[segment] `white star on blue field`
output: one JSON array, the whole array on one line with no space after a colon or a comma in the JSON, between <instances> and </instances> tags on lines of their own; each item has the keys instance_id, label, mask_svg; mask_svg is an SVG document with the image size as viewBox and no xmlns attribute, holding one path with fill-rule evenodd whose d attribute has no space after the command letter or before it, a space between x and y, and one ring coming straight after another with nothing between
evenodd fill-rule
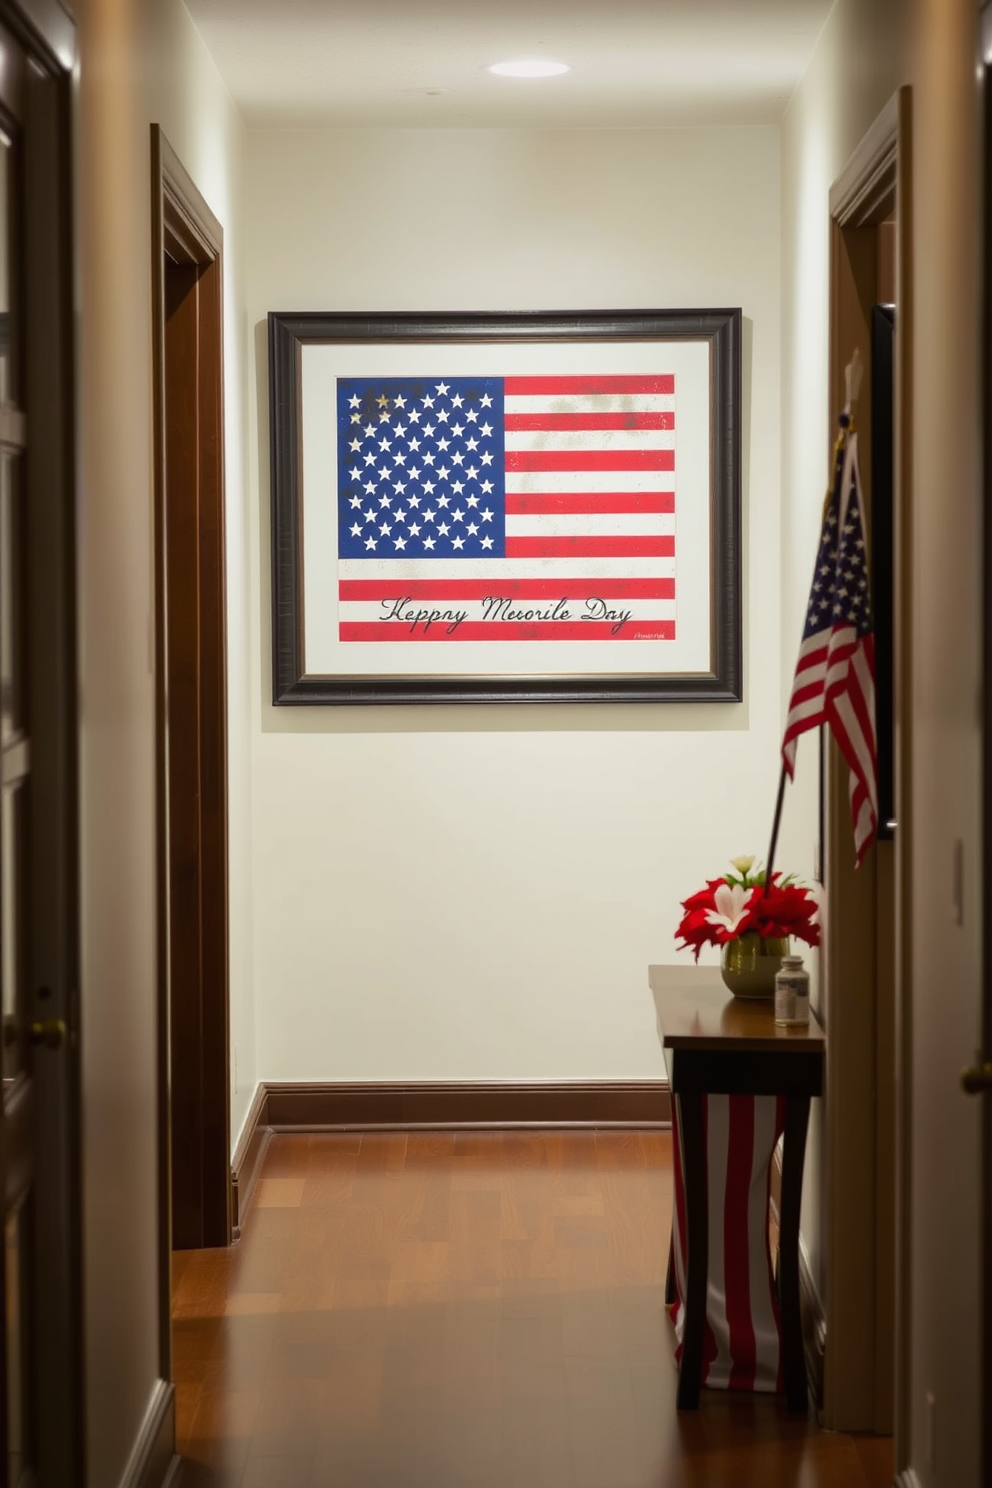
<instances>
[{"instance_id":1,"label":"white star on blue field","mask_svg":"<svg viewBox=\"0 0 992 1488\"><path fill-rule=\"evenodd\" d=\"M843 529L838 532L840 501L840 483L843 461L842 451L837 458L835 479L823 524L815 574L810 595L803 637L804 643L813 636L832 627L854 626L856 636L861 637L873 629L868 577L867 558L863 536L858 491L853 475Z\"/></svg>"},{"instance_id":2,"label":"white star on blue field","mask_svg":"<svg viewBox=\"0 0 992 1488\"><path fill-rule=\"evenodd\" d=\"M505 506L503 385L502 378L339 378L337 384L338 472L338 557L343 559L503 557L505 553Z\"/></svg>"}]
</instances>

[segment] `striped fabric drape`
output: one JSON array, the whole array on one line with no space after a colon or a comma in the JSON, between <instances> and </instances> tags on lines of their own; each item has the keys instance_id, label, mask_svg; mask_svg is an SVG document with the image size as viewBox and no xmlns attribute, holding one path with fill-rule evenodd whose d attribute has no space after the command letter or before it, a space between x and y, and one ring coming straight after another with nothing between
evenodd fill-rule
<instances>
[{"instance_id":1,"label":"striped fabric drape","mask_svg":"<svg viewBox=\"0 0 992 1488\"><path fill-rule=\"evenodd\" d=\"M785 1097L712 1094L703 1097L708 1211L708 1254L706 1316L701 1383L710 1387L734 1390L781 1392L784 1388L780 1316L775 1290L768 1234L770 1172L773 1153L784 1128ZM675 1220L673 1227L674 1272L677 1296L670 1308L677 1338L676 1359L681 1362L685 1315L687 1235L678 1096L673 1101Z\"/></svg>"}]
</instances>

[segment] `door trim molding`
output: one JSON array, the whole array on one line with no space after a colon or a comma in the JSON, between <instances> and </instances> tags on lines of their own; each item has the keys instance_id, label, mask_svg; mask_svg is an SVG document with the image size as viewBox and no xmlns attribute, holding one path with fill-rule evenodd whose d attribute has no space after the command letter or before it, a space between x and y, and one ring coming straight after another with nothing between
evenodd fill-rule
<instances>
[{"instance_id":1,"label":"door trim molding","mask_svg":"<svg viewBox=\"0 0 992 1488\"><path fill-rule=\"evenodd\" d=\"M834 419L844 404L844 368L855 344L866 350L875 287L877 226L895 212L897 333L894 399L894 508L896 756L896 841L879 845L855 875L850 839L847 774L835 746L828 743L825 841L830 915L824 950L829 1032L826 1087L825 1248L830 1258L826 1308L831 1343L825 1359L824 1423L831 1429L890 1431L893 1407L889 1362L895 1352L895 1426L907 1421L908 1351L905 1347L909 1268L909 1192L911 1114L907 1108L910 1050L909 905L910 820L904 796L910 761L909 729L898 725L911 717L908 612L910 542L912 362L911 238L911 89L899 88L867 132L830 190L830 390ZM894 861L895 975L876 993L876 875L892 867L876 858L884 849ZM883 1103L895 1118L895 1195L887 1197L880 1178L891 1172L892 1154L877 1113ZM866 376L861 400L870 451L870 386ZM896 1274L894 1304L892 1298L893 1230ZM896 1316L896 1344L891 1338L893 1306ZM898 1440L895 1460L904 1460Z\"/></svg>"},{"instance_id":2,"label":"door trim molding","mask_svg":"<svg viewBox=\"0 0 992 1488\"><path fill-rule=\"evenodd\" d=\"M982 492L986 516L983 535L982 572L982 773L981 904L983 931L981 1018L983 1059L988 1059L992 1044L992 909L992 524L987 516L992 509L992 427L987 416L983 418L982 463ZM992 65L992 0L986 0L980 12L981 108L983 143L981 220L983 236L981 251L982 335L982 409L984 414L992 404ZM986 1282L982 1304L981 1362L983 1396L987 1400L992 1384L992 1288L987 1284L992 1272L992 1185L988 1176L992 1170L992 1098L982 1096L981 1132L982 1180L980 1197L982 1265ZM985 1481L992 1472L992 1412L982 1411L981 1447Z\"/></svg>"},{"instance_id":3,"label":"door trim molding","mask_svg":"<svg viewBox=\"0 0 992 1488\"><path fill-rule=\"evenodd\" d=\"M174 1451L175 1433L175 1385L159 1377L153 1386L144 1417L118 1488L164 1488L172 1477L179 1460Z\"/></svg>"},{"instance_id":4,"label":"door trim molding","mask_svg":"<svg viewBox=\"0 0 992 1488\"><path fill-rule=\"evenodd\" d=\"M160 127L150 125L152 294L153 297L153 432L156 613L155 613L157 830L158 838L157 983L160 1245L160 1371L163 1378L171 1378L171 1244L172 1244L168 839L166 515L167 515L166 425L166 258L194 270L201 314L219 339L214 354L221 363L211 387L217 390L204 415L204 488L210 499L210 532L200 520L200 566L213 562L207 620L202 620L202 593L197 587L202 623L209 624L216 644L217 665L206 681L199 677L199 706L209 705L209 759L201 760L200 885L209 879L221 907L209 917L213 932L209 967L202 955L202 1010L189 1060L196 1065L204 1192L210 1195L209 1231L200 1242L230 1243L230 1152L225 673L222 228Z\"/></svg>"}]
</instances>

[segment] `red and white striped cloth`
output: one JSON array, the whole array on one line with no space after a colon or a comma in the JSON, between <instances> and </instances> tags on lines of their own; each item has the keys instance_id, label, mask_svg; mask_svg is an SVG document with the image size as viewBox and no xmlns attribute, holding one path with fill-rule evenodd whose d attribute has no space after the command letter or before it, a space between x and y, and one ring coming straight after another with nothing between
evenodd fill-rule
<instances>
[{"instance_id":1,"label":"red and white striped cloth","mask_svg":"<svg viewBox=\"0 0 992 1488\"><path fill-rule=\"evenodd\" d=\"M747 1391L781 1392L784 1388L780 1314L775 1291L768 1227L771 1160L784 1128L785 1097L712 1094L703 1097L708 1208L708 1254L706 1316L701 1383L709 1387ZM681 1362L685 1320L687 1242L684 1179L681 1150L679 1101L673 1101L673 1133L676 1212L673 1239L677 1300L669 1307L677 1338L676 1359Z\"/></svg>"}]
</instances>

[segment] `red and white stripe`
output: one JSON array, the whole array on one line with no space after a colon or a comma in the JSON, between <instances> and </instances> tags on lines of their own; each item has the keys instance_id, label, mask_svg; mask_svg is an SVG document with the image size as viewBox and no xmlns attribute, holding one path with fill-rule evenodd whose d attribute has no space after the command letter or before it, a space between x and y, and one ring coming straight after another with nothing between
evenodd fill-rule
<instances>
[{"instance_id":1,"label":"red and white stripe","mask_svg":"<svg viewBox=\"0 0 992 1488\"><path fill-rule=\"evenodd\" d=\"M701 1384L733 1390L776 1392L783 1389L781 1327L768 1238L768 1215L771 1161L784 1127L785 1103L782 1097L711 1095L703 1096L708 1214L708 1254L706 1313ZM681 1360L685 1320L687 1233L678 1098L673 1109L675 1196L674 1252L677 1298L671 1309L677 1340L676 1359Z\"/></svg>"},{"instance_id":2,"label":"red and white stripe","mask_svg":"<svg viewBox=\"0 0 992 1488\"><path fill-rule=\"evenodd\" d=\"M506 557L559 559L553 571L576 575L575 559L675 558L675 385L673 375L637 376L507 378L504 382Z\"/></svg>"}]
</instances>

